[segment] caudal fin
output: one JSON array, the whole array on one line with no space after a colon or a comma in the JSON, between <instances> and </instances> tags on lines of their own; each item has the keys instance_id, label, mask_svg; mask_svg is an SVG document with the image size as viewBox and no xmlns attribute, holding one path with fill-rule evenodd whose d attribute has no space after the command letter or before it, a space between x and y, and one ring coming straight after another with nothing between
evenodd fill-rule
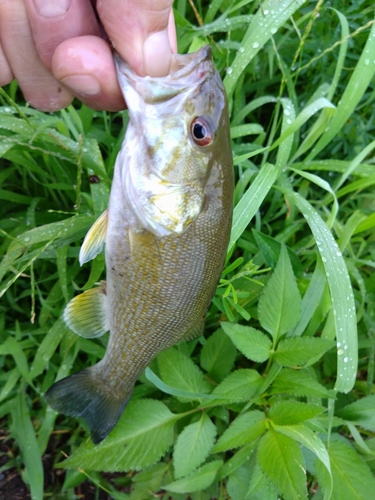
<instances>
[{"instance_id":1,"label":"caudal fin","mask_svg":"<svg viewBox=\"0 0 375 500\"><path fill-rule=\"evenodd\" d=\"M92 441L96 444L100 443L109 433L115 425L120 417L129 399L131 394L123 398L116 399L103 391L99 390L98 383L92 375L92 368L88 368L72 375L59 381L49 388L45 395L48 404L55 410L64 414L75 417L82 417L86 422L90 429Z\"/></svg>"}]
</instances>

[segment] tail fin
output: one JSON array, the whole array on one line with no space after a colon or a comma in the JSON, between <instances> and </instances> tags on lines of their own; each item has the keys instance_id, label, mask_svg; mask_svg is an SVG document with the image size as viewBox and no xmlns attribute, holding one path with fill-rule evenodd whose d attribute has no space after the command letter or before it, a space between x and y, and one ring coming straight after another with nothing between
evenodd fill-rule
<instances>
[{"instance_id":1,"label":"tail fin","mask_svg":"<svg viewBox=\"0 0 375 500\"><path fill-rule=\"evenodd\" d=\"M130 398L131 393L124 399L117 399L99 390L98 383L92 375L92 367L81 371L59 381L49 388L45 395L48 404L55 410L64 414L75 417L82 417L86 422L90 429L92 441L96 444L100 443L109 433L116 424Z\"/></svg>"}]
</instances>

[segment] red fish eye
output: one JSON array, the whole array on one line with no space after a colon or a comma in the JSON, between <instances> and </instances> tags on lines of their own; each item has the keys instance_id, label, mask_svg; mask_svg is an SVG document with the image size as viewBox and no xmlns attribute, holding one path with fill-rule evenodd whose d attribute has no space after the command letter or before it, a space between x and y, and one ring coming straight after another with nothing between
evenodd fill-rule
<instances>
[{"instance_id":1,"label":"red fish eye","mask_svg":"<svg viewBox=\"0 0 375 500\"><path fill-rule=\"evenodd\" d=\"M211 125L202 117L198 117L193 120L191 124L191 131L192 137L195 143L200 146L206 146L211 144L213 140L213 134Z\"/></svg>"}]
</instances>

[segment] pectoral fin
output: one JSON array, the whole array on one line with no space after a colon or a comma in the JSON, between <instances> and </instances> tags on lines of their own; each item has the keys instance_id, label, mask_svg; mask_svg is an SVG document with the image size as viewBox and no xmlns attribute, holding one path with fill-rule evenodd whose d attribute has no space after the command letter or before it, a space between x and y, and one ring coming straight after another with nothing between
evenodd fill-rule
<instances>
[{"instance_id":1,"label":"pectoral fin","mask_svg":"<svg viewBox=\"0 0 375 500\"><path fill-rule=\"evenodd\" d=\"M81 266L85 263L93 259L102 251L105 240L107 228L108 216L108 210L105 210L99 218L95 222L87 233L81 248L79 256L79 261Z\"/></svg>"},{"instance_id":2,"label":"pectoral fin","mask_svg":"<svg viewBox=\"0 0 375 500\"><path fill-rule=\"evenodd\" d=\"M105 281L100 286L86 291L72 299L65 308L63 316L64 320L69 328L79 335L85 338L95 338L101 336L109 330L106 308L107 300L106 294Z\"/></svg>"}]
</instances>

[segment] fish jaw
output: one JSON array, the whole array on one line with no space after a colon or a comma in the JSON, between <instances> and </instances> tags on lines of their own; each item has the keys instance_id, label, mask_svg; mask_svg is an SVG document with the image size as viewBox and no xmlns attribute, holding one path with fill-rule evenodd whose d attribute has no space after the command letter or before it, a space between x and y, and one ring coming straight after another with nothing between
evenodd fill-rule
<instances>
[{"instance_id":1,"label":"fish jaw","mask_svg":"<svg viewBox=\"0 0 375 500\"><path fill-rule=\"evenodd\" d=\"M160 237L172 234L182 234L199 215L205 204L205 185L209 175L216 146L215 141L223 110L226 102L224 88L219 76L212 63L210 47L205 47L196 53L183 56L174 55L174 72L162 78L138 77L117 55L116 64L120 85L126 100L129 104L129 120L123 152L118 157L118 168L122 169L121 180L125 196L131 201L131 205L143 228ZM211 144L200 145L192 133L194 121L202 116L212 138Z\"/></svg>"}]
</instances>

